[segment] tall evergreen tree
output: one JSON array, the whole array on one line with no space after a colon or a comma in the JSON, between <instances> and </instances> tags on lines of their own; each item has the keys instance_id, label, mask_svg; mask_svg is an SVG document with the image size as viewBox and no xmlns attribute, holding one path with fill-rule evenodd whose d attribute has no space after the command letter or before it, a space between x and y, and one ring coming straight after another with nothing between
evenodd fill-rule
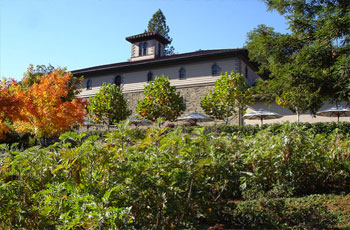
<instances>
[{"instance_id":1,"label":"tall evergreen tree","mask_svg":"<svg viewBox=\"0 0 350 230\"><path fill-rule=\"evenodd\" d=\"M289 25L290 33L284 34L275 32L273 28L264 25L260 25L248 34L247 46L249 53L250 59L260 63L260 74L269 73L269 80L260 85L263 93L299 112L309 110L314 113L319 109L323 100L330 100L335 103L342 101L350 102L350 7L349 0L264 0L269 10L276 10L287 19Z\"/></svg>"},{"instance_id":2,"label":"tall evergreen tree","mask_svg":"<svg viewBox=\"0 0 350 230\"><path fill-rule=\"evenodd\" d=\"M148 24L147 32L156 32L162 35L170 41L170 44L172 41L172 39L169 35L170 29L169 27L166 23L166 18L161 10L159 9L152 17L149 21ZM174 54L174 47L169 45L168 44L165 48L165 53L166 55L170 55Z\"/></svg>"}]
</instances>

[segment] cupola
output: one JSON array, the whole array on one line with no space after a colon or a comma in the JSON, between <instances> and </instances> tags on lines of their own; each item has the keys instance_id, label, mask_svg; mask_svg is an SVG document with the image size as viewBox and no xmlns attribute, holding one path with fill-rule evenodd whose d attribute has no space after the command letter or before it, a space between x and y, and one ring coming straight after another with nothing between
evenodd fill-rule
<instances>
[{"instance_id":1,"label":"cupola","mask_svg":"<svg viewBox=\"0 0 350 230\"><path fill-rule=\"evenodd\" d=\"M136 61L149 59L153 59L159 57L165 56L165 46L171 42L163 36L156 32L147 32L145 33L144 33L128 37L125 39L128 41L132 44L131 49L131 61Z\"/></svg>"}]
</instances>

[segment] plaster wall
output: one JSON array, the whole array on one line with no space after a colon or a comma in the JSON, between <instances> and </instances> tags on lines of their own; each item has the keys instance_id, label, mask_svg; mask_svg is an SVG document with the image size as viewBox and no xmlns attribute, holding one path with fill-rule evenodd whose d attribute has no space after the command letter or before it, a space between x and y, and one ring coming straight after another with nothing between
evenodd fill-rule
<instances>
[{"instance_id":1,"label":"plaster wall","mask_svg":"<svg viewBox=\"0 0 350 230\"><path fill-rule=\"evenodd\" d=\"M277 113L283 116L283 117L278 119L264 120L263 123L265 124L272 123L295 122L297 122L297 115L286 108L284 108L280 106L275 103L269 104L267 104L263 102L258 102L254 104L249 106L248 110L247 108L247 113L249 113L255 110L256 111L260 109L264 109L273 112ZM307 122L311 123L320 122L332 122L332 121L336 122L338 118L334 117L328 117L318 116L314 117L309 113L305 113L307 114L302 114L300 117L300 122ZM250 120L244 119L244 124L250 124L254 125L256 124L260 124L260 120ZM325 110L335 106L327 102L325 102L323 106L320 110ZM348 117L340 117L340 121L345 121L350 122L350 118ZM345 102L344 104L343 102L342 106L346 106Z\"/></svg>"}]
</instances>

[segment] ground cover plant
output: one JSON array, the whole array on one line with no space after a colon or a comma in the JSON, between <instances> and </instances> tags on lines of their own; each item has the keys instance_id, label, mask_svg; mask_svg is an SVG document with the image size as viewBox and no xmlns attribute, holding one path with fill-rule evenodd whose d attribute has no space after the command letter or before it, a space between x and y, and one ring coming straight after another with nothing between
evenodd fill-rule
<instances>
[{"instance_id":1,"label":"ground cover plant","mask_svg":"<svg viewBox=\"0 0 350 230\"><path fill-rule=\"evenodd\" d=\"M165 129L151 128L141 132L129 129L126 122L117 126L117 130L101 135L89 135L71 132L61 135L59 142L47 147L36 146L21 151L16 149L16 145L2 145L0 176L0 229L209 229L275 228L284 229L343 228L350 227L349 219L350 163L350 139L348 135L339 132L315 134L312 130L287 124L277 132L266 129L251 135L242 135L238 132L228 133L205 133L205 127L198 128L190 132L184 132L181 127L174 129Z\"/></svg>"}]
</instances>

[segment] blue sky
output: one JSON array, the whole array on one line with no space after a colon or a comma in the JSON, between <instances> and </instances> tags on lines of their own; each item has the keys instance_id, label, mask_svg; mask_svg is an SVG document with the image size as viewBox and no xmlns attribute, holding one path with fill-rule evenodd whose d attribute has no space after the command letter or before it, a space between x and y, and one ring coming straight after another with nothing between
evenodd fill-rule
<instances>
[{"instance_id":1,"label":"blue sky","mask_svg":"<svg viewBox=\"0 0 350 230\"><path fill-rule=\"evenodd\" d=\"M285 19L276 12L267 12L266 7L261 0L0 0L0 77L21 79L29 64L40 65L42 64L65 67L71 70L106 64L126 61L130 56L130 43L126 42L125 37L141 33L147 28L148 21L157 10L161 9L166 17L176 53L182 53L208 49L240 48L244 45L247 33L262 23L273 27L280 32L286 32L288 27Z\"/></svg>"}]
</instances>

